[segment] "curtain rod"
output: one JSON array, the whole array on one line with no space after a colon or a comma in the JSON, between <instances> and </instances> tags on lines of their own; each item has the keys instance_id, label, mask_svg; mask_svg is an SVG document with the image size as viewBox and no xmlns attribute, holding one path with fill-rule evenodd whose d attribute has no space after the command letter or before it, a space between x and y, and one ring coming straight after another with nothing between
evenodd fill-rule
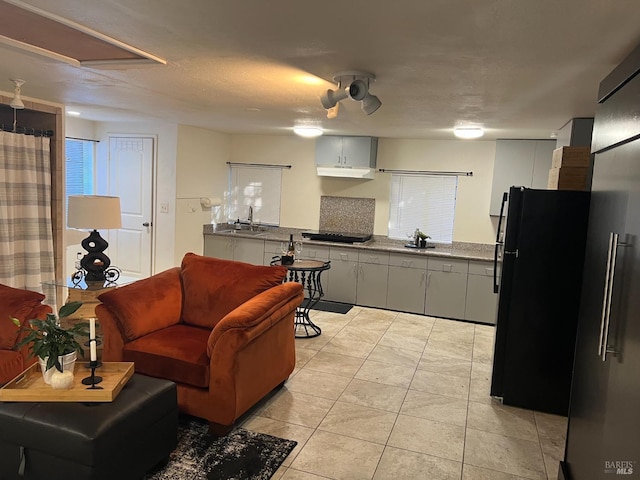
<instances>
[{"instance_id":1,"label":"curtain rod","mask_svg":"<svg viewBox=\"0 0 640 480\"><path fill-rule=\"evenodd\" d=\"M431 175L454 176L473 176L473 172L467 172L445 171L435 171L413 170L384 169L380 169L377 171L384 173L398 173L403 174L426 175Z\"/></svg>"},{"instance_id":2,"label":"curtain rod","mask_svg":"<svg viewBox=\"0 0 640 480\"><path fill-rule=\"evenodd\" d=\"M54 130L46 130L36 129L29 127L16 126L15 129L13 125L0 124L0 130L5 132L36 136L37 137L54 137Z\"/></svg>"},{"instance_id":3,"label":"curtain rod","mask_svg":"<svg viewBox=\"0 0 640 480\"><path fill-rule=\"evenodd\" d=\"M101 140L89 139L77 137L74 137L66 136L65 139L72 140L86 141L90 142L99 143L100 141Z\"/></svg>"},{"instance_id":4,"label":"curtain rod","mask_svg":"<svg viewBox=\"0 0 640 480\"><path fill-rule=\"evenodd\" d=\"M273 168L290 169L293 167L290 165L266 164L245 163L227 162L226 162L229 166L245 166L254 167Z\"/></svg>"}]
</instances>

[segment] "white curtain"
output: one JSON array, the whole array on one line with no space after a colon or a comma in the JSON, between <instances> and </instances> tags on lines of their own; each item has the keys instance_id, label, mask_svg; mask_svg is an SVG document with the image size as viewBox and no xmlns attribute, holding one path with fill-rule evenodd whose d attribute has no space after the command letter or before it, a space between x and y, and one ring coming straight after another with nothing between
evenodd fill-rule
<instances>
[{"instance_id":1,"label":"white curtain","mask_svg":"<svg viewBox=\"0 0 640 480\"><path fill-rule=\"evenodd\" d=\"M43 286L43 282L53 283L55 278L52 221L51 216L51 183L50 138L4 132L0 133L0 283L14 287L43 292L47 297L47 303L55 304L54 289Z\"/></svg>"}]
</instances>

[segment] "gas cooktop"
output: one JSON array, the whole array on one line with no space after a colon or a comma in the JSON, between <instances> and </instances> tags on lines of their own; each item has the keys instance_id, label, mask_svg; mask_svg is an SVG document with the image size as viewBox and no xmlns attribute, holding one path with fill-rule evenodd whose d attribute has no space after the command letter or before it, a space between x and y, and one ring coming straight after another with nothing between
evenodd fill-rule
<instances>
[{"instance_id":1,"label":"gas cooktop","mask_svg":"<svg viewBox=\"0 0 640 480\"><path fill-rule=\"evenodd\" d=\"M372 235L370 234L345 233L341 232L328 232L303 232L302 236L311 240L336 242L343 243L358 243L365 242L371 239Z\"/></svg>"}]
</instances>

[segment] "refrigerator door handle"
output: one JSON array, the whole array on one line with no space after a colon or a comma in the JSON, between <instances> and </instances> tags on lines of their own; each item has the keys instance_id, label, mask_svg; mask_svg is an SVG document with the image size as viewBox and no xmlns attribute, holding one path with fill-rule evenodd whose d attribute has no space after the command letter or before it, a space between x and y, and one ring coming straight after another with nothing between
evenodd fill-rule
<instances>
[{"instance_id":1,"label":"refrigerator door handle","mask_svg":"<svg viewBox=\"0 0 640 480\"><path fill-rule=\"evenodd\" d=\"M493 293L496 294L499 292L499 286L497 278L498 262L499 254L499 250L502 245L502 242L496 242L494 251L493 274Z\"/></svg>"},{"instance_id":2,"label":"refrigerator door handle","mask_svg":"<svg viewBox=\"0 0 640 480\"><path fill-rule=\"evenodd\" d=\"M605 298L603 308L603 313L601 322L600 347L600 354L603 362L606 362L607 353L612 353L616 354L617 352L613 347L609 347L608 343L611 315L611 307L613 291L615 270L619 235L613 232L610 234L609 251L607 269L607 277L605 280Z\"/></svg>"},{"instance_id":3,"label":"refrigerator door handle","mask_svg":"<svg viewBox=\"0 0 640 480\"><path fill-rule=\"evenodd\" d=\"M598 356L603 356L603 341L608 308L609 288L611 269L611 265L613 245L614 233L610 233L607 255L606 269L604 287L600 331L598 349Z\"/></svg>"},{"instance_id":4,"label":"refrigerator door handle","mask_svg":"<svg viewBox=\"0 0 640 480\"><path fill-rule=\"evenodd\" d=\"M504 214L505 206L508 200L508 192L504 192L501 204L500 213L497 228L496 239L496 243L502 243L502 227L504 218Z\"/></svg>"}]
</instances>

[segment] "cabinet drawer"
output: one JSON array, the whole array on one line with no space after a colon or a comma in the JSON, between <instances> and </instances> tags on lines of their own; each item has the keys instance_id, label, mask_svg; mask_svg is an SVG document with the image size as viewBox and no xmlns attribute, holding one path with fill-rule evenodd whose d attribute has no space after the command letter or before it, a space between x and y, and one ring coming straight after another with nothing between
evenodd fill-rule
<instances>
[{"instance_id":1,"label":"cabinet drawer","mask_svg":"<svg viewBox=\"0 0 640 480\"><path fill-rule=\"evenodd\" d=\"M330 257L330 247L322 246L303 244L301 255L302 258L316 260L328 260Z\"/></svg>"},{"instance_id":2,"label":"cabinet drawer","mask_svg":"<svg viewBox=\"0 0 640 480\"><path fill-rule=\"evenodd\" d=\"M469 261L469 275L480 275L493 277L494 267L492 262Z\"/></svg>"},{"instance_id":3,"label":"cabinet drawer","mask_svg":"<svg viewBox=\"0 0 640 480\"><path fill-rule=\"evenodd\" d=\"M275 255L281 255L281 244L282 242L269 240L265 240L264 243L264 247L265 253L271 253Z\"/></svg>"},{"instance_id":4,"label":"cabinet drawer","mask_svg":"<svg viewBox=\"0 0 640 480\"><path fill-rule=\"evenodd\" d=\"M387 265L389 264L389 253L381 252L373 251L375 252L359 251L358 254L358 262L361 263Z\"/></svg>"},{"instance_id":5,"label":"cabinet drawer","mask_svg":"<svg viewBox=\"0 0 640 480\"><path fill-rule=\"evenodd\" d=\"M416 255L411 255L390 253L389 258L389 265L397 266L404 268L410 268L426 270L428 261L426 256Z\"/></svg>"},{"instance_id":6,"label":"cabinet drawer","mask_svg":"<svg viewBox=\"0 0 640 480\"><path fill-rule=\"evenodd\" d=\"M330 258L332 261L357 262L358 260L358 254L357 250L353 249L344 248L336 247L330 247Z\"/></svg>"},{"instance_id":7,"label":"cabinet drawer","mask_svg":"<svg viewBox=\"0 0 640 480\"><path fill-rule=\"evenodd\" d=\"M449 273L468 273L469 263L467 260L451 259L442 259L430 258L428 261L428 270Z\"/></svg>"}]
</instances>

